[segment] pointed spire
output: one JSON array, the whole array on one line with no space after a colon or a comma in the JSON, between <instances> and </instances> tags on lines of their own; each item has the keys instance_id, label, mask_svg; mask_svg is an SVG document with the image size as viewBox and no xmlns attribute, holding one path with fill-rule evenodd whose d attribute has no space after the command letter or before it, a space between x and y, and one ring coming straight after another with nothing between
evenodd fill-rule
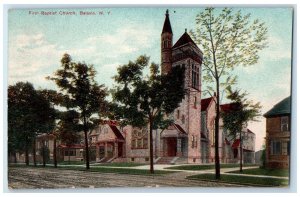
<instances>
[{"instance_id":1,"label":"pointed spire","mask_svg":"<svg viewBox=\"0 0 300 197\"><path fill-rule=\"evenodd\" d=\"M166 14L166 17L164 23L164 24L163 28L162 33L166 33L167 32L172 34L172 30L169 18L169 12L167 8L166 12L165 16Z\"/></svg>"},{"instance_id":2,"label":"pointed spire","mask_svg":"<svg viewBox=\"0 0 300 197\"><path fill-rule=\"evenodd\" d=\"M185 33L187 33L187 28L185 28Z\"/></svg>"}]
</instances>

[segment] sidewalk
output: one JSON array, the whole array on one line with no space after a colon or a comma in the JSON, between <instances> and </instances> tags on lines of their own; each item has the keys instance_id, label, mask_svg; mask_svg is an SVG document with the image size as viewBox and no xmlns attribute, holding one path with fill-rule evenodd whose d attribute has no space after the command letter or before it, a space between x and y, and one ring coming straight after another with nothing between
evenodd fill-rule
<instances>
[{"instance_id":1,"label":"sidewalk","mask_svg":"<svg viewBox=\"0 0 300 197\"><path fill-rule=\"evenodd\" d=\"M158 164L154 164L154 170L170 171L183 172L190 173L190 175L201 174L207 174L205 173L213 174L215 173L215 169L199 170L185 170L169 169L165 169L169 167L181 166L183 164L178 165ZM268 178L287 179L288 181L289 177L270 176L266 175L260 175L248 174L230 173L228 172L240 170L239 169L239 167L234 167L236 168L221 168L220 170L221 174L232 175L242 176L249 177ZM146 170L150 168L150 165L146 165L129 167L117 167L105 166L101 166L101 164L95 164L91 166L96 166L106 168L120 168L137 169L141 169ZM260 166L251 166L247 167L243 167L243 169L250 169L257 168Z\"/></svg>"}]
</instances>

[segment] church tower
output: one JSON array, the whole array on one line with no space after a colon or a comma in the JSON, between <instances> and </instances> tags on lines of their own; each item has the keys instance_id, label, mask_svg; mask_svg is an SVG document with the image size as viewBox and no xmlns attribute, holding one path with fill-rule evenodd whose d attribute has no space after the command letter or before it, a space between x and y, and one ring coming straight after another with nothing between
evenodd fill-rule
<instances>
[{"instance_id":1,"label":"church tower","mask_svg":"<svg viewBox=\"0 0 300 197\"><path fill-rule=\"evenodd\" d=\"M162 32L161 35L161 72L162 74L166 74L171 71L172 65L172 48L173 42L172 44L173 35L171 25L170 23L168 10L166 10L165 19Z\"/></svg>"},{"instance_id":2,"label":"church tower","mask_svg":"<svg viewBox=\"0 0 300 197\"><path fill-rule=\"evenodd\" d=\"M168 10L167 9L161 37L161 70L163 75L171 72L172 67L180 66L185 68L185 73L184 86L187 91L185 97L170 116L174 121L174 124L170 125L168 128L161 132L161 139L160 148L161 152L160 156L166 158L181 158L180 162L193 163L201 163L201 120L201 68L203 57L203 53L189 35L186 29L177 42L173 46L172 39L173 35L169 18Z\"/></svg>"}]
</instances>

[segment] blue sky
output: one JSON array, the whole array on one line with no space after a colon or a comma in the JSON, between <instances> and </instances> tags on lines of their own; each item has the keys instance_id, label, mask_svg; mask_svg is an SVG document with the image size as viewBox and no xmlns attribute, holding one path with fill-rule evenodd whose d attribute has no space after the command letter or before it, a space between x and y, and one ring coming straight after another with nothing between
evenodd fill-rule
<instances>
[{"instance_id":1,"label":"blue sky","mask_svg":"<svg viewBox=\"0 0 300 197\"><path fill-rule=\"evenodd\" d=\"M130 60L134 60L140 55L145 54L151 57L151 61L160 63L160 36L165 16L166 7L159 8L114 8L62 9L37 9L9 10L8 26L8 85L13 84L18 81L31 81L36 88L55 88L53 83L44 78L50 75L59 67L62 55L66 52L70 54L74 61L84 61L89 64L93 64L98 72L96 81L111 88L114 81L110 78L116 74L117 65L125 64ZM288 8L233 8L242 9L242 13L251 13L251 19L259 19L265 22L268 28L268 47L260 53L260 59L258 63L250 67L237 68L234 73L238 75L238 87L248 92L250 99L261 102L263 106L262 113L266 112L275 104L289 95L290 91L292 27L292 9ZM194 29L196 15L204 8L178 7L168 7L170 11L170 19L173 31L173 44L184 33L185 27L189 30ZM257 136L256 146L257 150L261 147L265 133L265 119L261 117L261 122L250 123L249 127ZM37 12L46 11L58 11L56 15L47 16L30 14L29 11ZM74 16L60 16L59 11L74 11L78 14ZM86 16L80 15L80 11L96 12L95 16ZM104 13L99 16L99 12Z\"/></svg>"}]
</instances>

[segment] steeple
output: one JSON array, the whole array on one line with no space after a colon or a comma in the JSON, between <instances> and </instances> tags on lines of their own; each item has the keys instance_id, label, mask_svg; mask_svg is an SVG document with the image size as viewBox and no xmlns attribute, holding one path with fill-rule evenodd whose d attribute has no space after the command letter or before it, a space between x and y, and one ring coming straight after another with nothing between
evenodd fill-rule
<instances>
[{"instance_id":1,"label":"steeple","mask_svg":"<svg viewBox=\"0 0 300 197\"><path fill-rule=\"evenodd\" d=\"M162 74L166 74L170 72L172 67L172 44L173 46L172 37L173 37L171 25L170 23L168 10L166 10L165 19L162 32L161 35L161 72Z\"/></svg>"},{"instance_id":2,"label":"steeple","mask_svg":"<svg viewBox=\"0 0 300 197\"><path fill-rule=\"evenodd\" d=\"M162 34L167 32L172 34L172 30L169 18L169 12L167 8L166 12L165 16L166 16L164 23L163 30L162 29Z\"/></svg>"}]
</instances>

